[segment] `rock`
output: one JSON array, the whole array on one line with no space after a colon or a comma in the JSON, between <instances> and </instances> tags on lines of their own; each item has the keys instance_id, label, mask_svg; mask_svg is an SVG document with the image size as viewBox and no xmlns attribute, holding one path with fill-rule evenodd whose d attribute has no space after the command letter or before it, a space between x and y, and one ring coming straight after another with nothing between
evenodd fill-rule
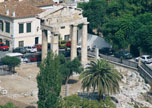
<instances>
[{"instance_id":1,"label":"rock","mask_svg":"<svg viewBox=\"0 0 152 108\"><path fill-rule=\"evenodd\" d=\"M24 97L27 97L29 95L26 93L24 93Z\"/></svg>"},{"instance_id":2,"label":"rock","mask_svg":"<svg viewBox=\"0 0 152 108\"><path fill-rule=\"evenodd\" d=\"M28 79L31 79L32 78L31 74L29 77L28 75Z\"/></svg>"},{"instance_id":3,"label":"rock","mask_svg":"<svg viewBox=\"0 0 152 108\"><path fill-rule=\"evenodd\" d=\"M37 96L38 92L39 91L32 91L31 94L31 96Z\"/></svg>"},{"instance_id":4,"label":"rock","mask_svg":"<svg viewBox=\"0 0 152 108\"><path fill-rule=\"evenodd\" d=\"M127 104L126 104L125 108L134 108L134 106Z\"/></svg>"},{"instance_id":5,"label":"rock","mask_svg":"<svg viewBox=\"0 0 152 108\"><path fill-rule=\"evenodd\" d=\"M5 95L9 92L5 89L2 89L1 92L2 95Z\"/></svg>"}]
</instances>

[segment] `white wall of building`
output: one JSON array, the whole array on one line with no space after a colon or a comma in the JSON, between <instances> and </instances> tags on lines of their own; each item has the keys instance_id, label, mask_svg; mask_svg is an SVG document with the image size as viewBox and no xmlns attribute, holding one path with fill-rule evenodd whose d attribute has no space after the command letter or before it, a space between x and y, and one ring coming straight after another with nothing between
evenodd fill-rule
<instances>
[{"instance_id":1,"label":"white wall of building","mask_svg":"<svg viewBox=\"0 0 152 108\"><path fill-rule=\"evenodd\" d=\"M60 39L63 40L65 40L65 35L69 35L70 37L70 27L68 26L64 26L60 27L59 31L60 35Z\"/></svg>"},{"instance_id":2,"label":"white wall of building","mask_svg":"<svg viewBox=\"0 0 152 108\"><path fill-rule=\"evenodd\" d=\"M40 20L35 18L36 17L31 17L31 18L15 19L14 22L14 48L19 47L19 41L24 41L24 46L31 46L35 45L35 37L38 37L39 38L39 42L37 43L39 43L43 42L41 40L42 33L40 27ZM27 33L26 30L26 25L27 23L31 23L31 32ZM21 22L24 26L24 31L23 33L19 33L19 25Z\"/></svg>"}]
</instances>

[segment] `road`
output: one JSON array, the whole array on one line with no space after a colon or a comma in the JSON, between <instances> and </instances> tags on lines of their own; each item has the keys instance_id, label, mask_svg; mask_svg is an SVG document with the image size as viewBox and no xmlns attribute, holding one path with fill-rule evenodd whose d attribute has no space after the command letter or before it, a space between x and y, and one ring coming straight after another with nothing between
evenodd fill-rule
<instances>
[{"instance_id":1,"label":"road","mask_svg":"<svg viewBox=\"0 0 152 108\"><path fill-rule=\"evenodd\" d=\"M147 65L152 69L152 63L150 64Z\"/></svg>"}]
</instances>

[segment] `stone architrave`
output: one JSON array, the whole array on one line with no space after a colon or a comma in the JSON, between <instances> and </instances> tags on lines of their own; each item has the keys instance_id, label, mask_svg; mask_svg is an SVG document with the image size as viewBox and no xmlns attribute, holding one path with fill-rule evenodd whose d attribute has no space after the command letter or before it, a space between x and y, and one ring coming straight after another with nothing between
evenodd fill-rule
<instances>
[{"instance_id":1,"label":"stone architrave","mask_svg":"<svg viewBox=\"0 0 152 108\"><path fill-rule=\"evenodd\" d=\"M71 28L72 32L71 36L72 34L71 39L71 60L72 60L77 57L77 25L72 25Z\"/></svg>"},{"instance_id":2,"label":"stone architrave","mask_svg":"<svg viewBox=\"0 0 152 108\"><path fill-rule=\"evenodd\" d=\"M44 60L46 58L48 51L47 52L48 44L47 31L48 30L42 30L42 60Z\"/></svg>"},{"instance_id":3,"label":"stone architrave","mask_svg":"<svg viewBox=\"0 0 152 108\"><path fill-rule=\"evenodd\" d=\"M86 64L88 59L87 58L87 33L88 35L87 26L88 22L86 23L84 23L82 29L82 41L81 54L81 62L82 64Z\"/></svg>"},{"instance_id":4,"label":"stone architrave","mask_svg":"<svg viewBox=\"0 0 152 108\"><path fill-rule=\"evenodd\" d=\"M58 55L59 51L58 39L58 37L59 39L58 34L53 34L52 32L51 41L51 49L55 55Z\"/></svg>"}]
</instances>

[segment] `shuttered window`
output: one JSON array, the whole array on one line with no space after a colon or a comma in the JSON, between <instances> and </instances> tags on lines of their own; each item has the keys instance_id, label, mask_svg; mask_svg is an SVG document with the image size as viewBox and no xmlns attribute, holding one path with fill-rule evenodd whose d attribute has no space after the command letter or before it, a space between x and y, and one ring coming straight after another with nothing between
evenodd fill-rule
<instances>
[{"instance_id":1,"label":"shuttered window","mask_svg":"<svg viewBox=\"0 0 152 108\"><path fill-rule=\"evenodd\" d=\"M22 23L23 24L19 24L19 33L24 33L24 24Z\"/></svg>"},{"instance_id":2,"label":"shuttered window","mask_svg":"<svg viewBox=\"0 0 152 108\"><path fill-rule=\"evenodd\" d=\"M27 23L26 28L27 32L31 32L31 23Z\"/></svg>"}]
</instances>

